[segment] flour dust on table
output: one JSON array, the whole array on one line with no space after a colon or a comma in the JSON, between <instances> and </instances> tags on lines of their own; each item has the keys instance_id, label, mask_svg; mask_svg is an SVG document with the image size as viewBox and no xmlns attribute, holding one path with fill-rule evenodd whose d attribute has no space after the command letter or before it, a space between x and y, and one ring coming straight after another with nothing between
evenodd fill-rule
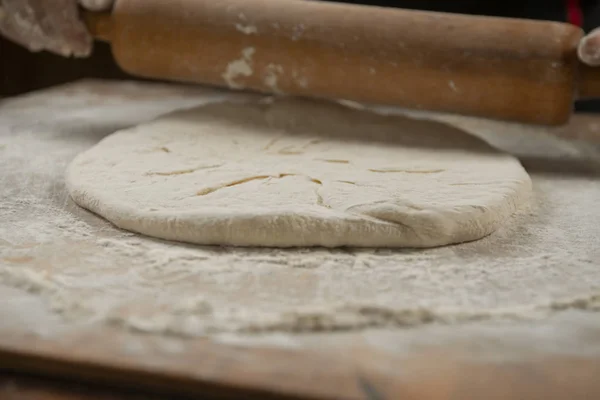
<instances>
[{"instance_id":1,"label":"flour dust on table","mask_svg":"<svg viewBox=\"0 0 600 400\"><path fill-rule=\"evenodd\" d=\"M409 247L430 247L476 240L492 233L530 198L532 182L518 160L495 149L479 138L440 122L420 120L402 116L386 116L333 103L303 100L266 98L249 102L214 103L172 113L136 127L114 133L77 157L68 168L66 179L70 195L79 205L96 213L121 228L159 238L201 244L288 247L302 246Z\"/></svg>"}]
</instances>

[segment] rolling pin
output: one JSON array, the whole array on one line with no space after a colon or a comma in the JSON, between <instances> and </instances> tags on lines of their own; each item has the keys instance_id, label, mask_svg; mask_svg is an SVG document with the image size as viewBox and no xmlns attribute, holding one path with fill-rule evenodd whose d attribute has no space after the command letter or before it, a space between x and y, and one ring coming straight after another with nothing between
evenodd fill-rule
<instances>
[{"instance_id":1,"label":"rolling pin","mask_svg":"<svg viewBox=\"0 0 600 400\"><path fill-rule=\"evenodd\" d=\"M600 69L586 67L577 60L576 48L583 35L582 30L570 24L407 10L303 0L117 0L112 12L103 14L85 13L86 24L96 38L110 42L114 59L125 72L142 77L221 86L233 89L311 97L341 99L413 109L452 113L542 125L559 125L568 122L575 100L600 96Z\"/></svg>"}]
</instances>

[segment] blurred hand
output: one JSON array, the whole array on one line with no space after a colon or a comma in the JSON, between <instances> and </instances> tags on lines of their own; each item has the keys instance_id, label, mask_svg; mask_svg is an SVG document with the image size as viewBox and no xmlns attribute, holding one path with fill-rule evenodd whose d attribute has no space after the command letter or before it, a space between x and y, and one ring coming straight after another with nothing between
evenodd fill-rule
<instances>
[{"instance_id":1,"label":"blurred hand","mask_svg":"<svg viewBox=\"0 0 600 400\"><path fill-rule=\"evenodd\" d=\"M592 66L600 66L600 28L596 28L583 38L580 43L578 49L578 55L581 61L585 64Z\"/></svg>"},{"instance_id":2,"label":"blurred hand","mask_svg":"<svg viewBox=\"0 0 600 400\"><path fill-rule=\"evenodd\" d=\"M46 50L64 56L86 57L91 53L93 40L79 16L78 5L90 10L98 11L110 9L115 0L0 0L0 34L34 52Z\"/></svg>"}]
</instances>

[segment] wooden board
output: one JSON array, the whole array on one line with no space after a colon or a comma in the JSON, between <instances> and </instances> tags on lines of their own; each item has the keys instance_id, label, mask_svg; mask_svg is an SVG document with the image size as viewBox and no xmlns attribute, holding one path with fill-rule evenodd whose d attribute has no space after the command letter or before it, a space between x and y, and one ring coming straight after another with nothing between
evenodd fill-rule
<instances>
[{"instance_id":1,"label":"wooden board","mask_svg":"<svg viewBox=\"0 0 600 400\"><path fill-rule=\"evenodd\" d=\"M600 398L600 320L591 305L571 306L569 311L546 320L491 324L475 323L452 326L434 325L411 329L380 329L362 332L289 335L283 344L278 336L267 341L259 337L249 337L237 344L221 339L139 334L101 323L68 324L56 316L35 293L29 293L0 285L0 295L4 300L0 305L0 370L12 373L29 373L56 378L127 388L170 398L175 394L196 396L213 395L232 397L311 399L387 399L441 400L460 399L577 399ZM93 92L96 101L134 106L154 97L164 99L165 104L152 108L153 112L187 105L201 90L171 86L133 85L96 82L82 82L0 104L0 116L3 106L22 107L22 125L37 119L43 105L62 96ZM18 387L0 384L0 396L17 390L35 399L87 399L95 397L46 384L41 381L25 381L17 379ZM566 137L591 138L600 125L600 118L589 115L575 118L571 126L556 132ZM545 168L544 174L565 170L565 164L541 162L529 159L530 168ZM597 176L595 170L578 164L570 173ZM16 268L29 262L26 258L8 260L0 255L0 259ZM3 138L19 133L7 126L0 127ZM101 126L102 113L96 116ZM73 128L65 124L64 130Z\"/></svg>"},{"instance_id":2,"label":"wooden board","mask_svg":"<svg viewBox=\"0 0 600 400\"><path fill-rule=\"evenodd\" d=\"M0 368L7 371L32 373L72 380L110 385L154 393L181 395L215 395L237 398L241 396L254 398L317 399L423 399L431 400L472 399L587 399L600 397L600 357L547 356L508 362L504 360L498 361L467 360L452 349L431 349L412 356L400 357L366 348L349 350L346 354L325 354L315 352L223 345L204 340L198 340L188 344L184 354L170 355L156 351L146 352L143 358L135 358L120 351L126 335L118 331L99 331L95 330L61 338L60 342L32 337L3 336L0 351ZM140 337L135 339L140 346L157 349L153 337Z\"/></svg>"}]
</instances>

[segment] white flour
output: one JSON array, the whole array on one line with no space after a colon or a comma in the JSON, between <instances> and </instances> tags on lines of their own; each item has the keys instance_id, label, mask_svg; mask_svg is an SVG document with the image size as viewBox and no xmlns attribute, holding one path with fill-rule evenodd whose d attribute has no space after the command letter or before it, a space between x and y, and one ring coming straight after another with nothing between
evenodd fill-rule
<instances>
[{"instance_id":1,"label":"white flour","mask_svg":"<svg viewBox=\"0 0 600 400\"><path fill-rule=\"evenodd\" d=\"M229 88L236 89L240 89L245 88L243 84L236 82L236 79L240 77L250 77L254 72L252 64L253 64L253 58L255 51L255 47L247 47L241 51L241 58L230 62L222 76L222 77Z\"/></svg>"},{"instance_id":2,"label":"white flour","mask_svg":"<svg viewBox=\"0 0 600 400\"><path fill-rule=\"evenodd\" d=\"M220 93L166 86L85 83L0 103L0 167L3 172L0 183L0 283L36 293L55 311L70 321L99 321L142 331L190 336L219 332L355 330L373 326L407 327L437 322L449 324L486 319L540 319L564 309L600 310L600 275L600 216L596 209L600 193L600 176L596 165L586 158L599 152L588 145L568 143L542 133L542 128L525 130L501 124L450 117L461 125L472 127L495 144L520 156L534 183L536 207L521 214L495 234L478 242L429 250L290 250L210 248L163 242L121 232L99 218L76 207L66 196L63 180L64 168L77 153L90 147L107 134L177 108L187 107L224 96Z\"/></svg>"}]
</instances>

